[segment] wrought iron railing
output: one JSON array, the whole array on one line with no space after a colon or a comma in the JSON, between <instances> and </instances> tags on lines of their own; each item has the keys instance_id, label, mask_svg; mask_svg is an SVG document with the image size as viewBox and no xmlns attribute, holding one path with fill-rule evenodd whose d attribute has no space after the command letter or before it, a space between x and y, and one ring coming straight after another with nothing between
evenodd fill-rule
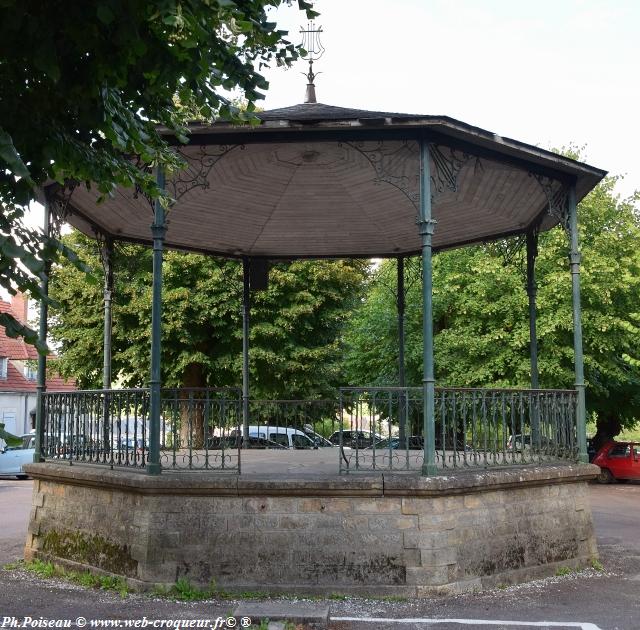
<instances>
[{"instance_id":1,"label":"wrought iron railing","mask_svg":"<svg viewBox=\"0 0 640 630\"><path fill-rule=\"evenodd\" d=\"M148 389L129 389L125 390L100 390L57 393L49 392L43 394L44 418L42 456L46 459L107 465L111 467L145 468L148 462L150 393ZM235 437L240 420L241 407L239 390L227 388L162 389L160 440L160 462L164 469L196 469L240 471L239 441Z\"/></svg>"},{"instance_id":2,"label":"wrought iron railing","mask_svg":"<svg viewBox=\"0 0 640 630\"><path fill-rule=\"evenodd\" d=\"M577 395L574 390L479 389L470 388L436 388L434 437L436 462L441 469L483 468L564 460L577 460L576 409ZM423 393L421 388L342 388L340 399L341 435L340 472L367 470L402 470L421 469L424 461Z\"/></svg>"},{"instance_id":3,"label":"wrought iron railing","mask_svg":"<svg viewBox=\"0 0 640 630\"><path fill-rule=\"evenodd\" d=\"M241 449L311 449L335 447L340 472L367 470L420 470L424 460L423 401L422 388L342 388L339 400L250 400L245 424L240 390L231 388L163 389L161 393L160 462L163 469L190 470L241 471ZM575 422L577 397L574 390L475 389L437 388L436 393L434 444L437 465L443 469L490 467L577 459L578 451ZM61 460L144 470L149 460L149 389L45 392L42 455L46 460Z\"/></svg>"}]
</instances>

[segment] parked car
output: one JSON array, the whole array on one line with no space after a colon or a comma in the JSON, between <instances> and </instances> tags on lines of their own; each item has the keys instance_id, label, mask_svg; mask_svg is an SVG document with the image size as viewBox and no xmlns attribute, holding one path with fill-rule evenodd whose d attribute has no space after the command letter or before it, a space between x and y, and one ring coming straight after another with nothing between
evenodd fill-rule
<instances>
[{"instance_id":1,"label":"parked car","mask_svg":"<svg viewBox=\"0 0 640 630\"><path fill-rule=\"evenodd\" d=\"M318 449L318 444L302 431L296 428L266 425L250 425L248 428L250 438L259 438L277 443L286 448L299 449ZM243 427L238 427L231 432L230 436L242 435Z\"/></svg>"},{"instance_id":2,"label":"parked car","mask_svg":"<svg viewBox=\"0 0 640 630\"><path fill-rule=\"evenodd\" d=\"M531 449L531 436L529 433L524 435L520 434L513 435L513 434L509 436L507 443L507 450L512 451L520 452L524 449Z\"/></svg>"},{"instance_id":3,"label":"parked car","mask_svg":"<svg viewBox=\"0 0 640 630\"><path fill-rule=\"evenodd\" d=\"M375 447L376 450L393 449L400 449L405 450L408 445L408 450L422 450L424 447L424 441L422 436L409 436L406 441L401 442L399 436L395 436L390 438L377 441L374 445L367 447L368 449L372 449Z\"/></svg>"},{"instance_id":4,"label":"parked car","mask_svg":"<svg viewBox=\"0 0 640 630\"><path fill-rule=\"evenodd\" d=\"M305 425L302 430L309 438L315 442L318 447L333 447L337 446L328 439L317 433L309 426Z\"/></svg>"},{"instance_id":5,"label":"parked car","mask_svg":"<svg viewBox=\"0 0 640 630\"><path fill-rule=\"evenodd\" d=\"M443 442L443 437L441 432L436 430L435 439L435 449L438 451L469 451L473 450L472 446L465 443L465 441L459 437L455 440L455 448L453 437L450 435L446 435Z\"/></svg>"},{"instance_id":6,"label":"parked car","mask_svg":"<svg viewBox=\"0 0 640 630\"><path fill-rule=\"evenodd\" d=\"M218 436L211 437L208 441L207 448L213 450L225 448L226 449L242 448L244 443L243 437L239 432L232 435L222 437ZM275 441L261 437L250 435L248 439L247 448L252 449L288 449L289 447Z\"/></svg>"},{"instance_id":7,"label":"parked car","mask_svg":"<svg viewBox=\"0 0 640 630\"><path fill-rule=\"evenodd\" d=\"M629 480L640 479L640 443L630 442L622 442L610 441L599 450L592 462L600 467L600 472L597 481L601 483L611 483L615 481L619 481L623 482Z\"/></svg>"},{"instance_id":8,"label":"parked car","mask_svg":"<svg viewBox=\"0 0 640 630\"><path fill-rule=\"evenodd\" d=\"M23 464L32 463L35 451L35 437L32 433L21 436L23 441L21 445L16 447L6 447L0 454L0 476L14 476L20 479L25 479L29 476L23 471Z\"/></svg>"},{"instance_id":9,"label":"parked car","mask_svg":"<svg viewBox=\"0 0 640 630\"><path fill-rule=\"evenodd\" d=\"M361 449L370 447L374 441L377 442L383 439L382 436L367 431L345 430L342 433L342 442L344 447L356 448ZM340 431L335 431L329 438L330 442L336 445L340 445Z\"/></svg>"},{"instance_id":10,"label":"parked car","mask_svg":"<svg viewBox=\"0 0 640 630\"><path fill-rule=\"evenodd\" d=\"M531 449L532 441L532 435L530 434L521 435L520 433L509 437L506 448L510 451L522 452L523 448L527 450ZM539 436L538 440L534 444L534 446L538 446L545 449L553 446L552 440L544 436Z\"/></svg>"},{"instance_id":11,"label":"parked car","mask_svg":"<svg viewBox=\"0 0 640 630\"><path fill-rule=\"evenodd\" d=\"M127 451L135 451L139 453L143 452L146 448L145 441L141 438L136 438L131 437L127 438L121 438L120 443L115 446L116 450Z\"/></svg>"}]
</instances>

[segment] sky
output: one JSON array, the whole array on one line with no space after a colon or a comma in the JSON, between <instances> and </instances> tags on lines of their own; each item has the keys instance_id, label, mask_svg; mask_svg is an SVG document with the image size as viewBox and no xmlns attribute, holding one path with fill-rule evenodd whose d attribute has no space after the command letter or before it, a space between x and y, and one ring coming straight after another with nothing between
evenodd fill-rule
<instances>
[{"instance_id":1,"label":"sky","mask_svg":"<svg viewBox=\"0 0 640 630\"><path fill-rule=\"evenodd\" d=\"M445 115L502 135L548 149L579 146L583 160L614 175L626 175L615 190L625 198L640 188L640 117L640 0L628 0L344 0L316 0L315 7L322 14L315 22L323 27L322 42L327 52L313 65L320 74L315 81L318 103L380 111ZM272 69L264 72L271 86L260 106L269 109L301 103L304 99L307 63L300 60L292 70ZM276 13L278 24L289 31L292 42L300 43L299 28L307 22L297 7L283 7Z\"/></svg>"}]
</instances>

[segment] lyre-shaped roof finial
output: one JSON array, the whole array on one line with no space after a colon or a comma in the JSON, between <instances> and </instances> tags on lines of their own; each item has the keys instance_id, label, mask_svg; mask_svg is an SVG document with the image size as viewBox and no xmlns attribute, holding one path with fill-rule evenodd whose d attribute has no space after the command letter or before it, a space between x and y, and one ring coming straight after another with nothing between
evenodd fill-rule
<instances>
[{"instance_id":1,"label":"lyre-shaped roof finial","mask_svg":"<svg viewBox=\"0 0 640 630\"><path fill-rule=\"evenodd\" d=\"M308 78L305 98L304 103L316 103L315 86L314 82L315 78L319 73L313 72L313 62L319 59L324 54L325 49L320 40L320 35L322 32L322 26L316 27L314 22L310 21L305 29L301 26L300 31L302 38L301 46L307 52L307 56L309 63L309 69L307 73L301 73Z\"/></svg>"}]
</instances>

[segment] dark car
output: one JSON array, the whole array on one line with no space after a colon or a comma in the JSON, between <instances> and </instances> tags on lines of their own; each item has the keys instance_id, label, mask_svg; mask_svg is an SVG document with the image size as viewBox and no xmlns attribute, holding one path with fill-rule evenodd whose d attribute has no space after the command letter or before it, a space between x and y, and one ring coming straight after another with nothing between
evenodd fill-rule
<instances>
[{"instance_id":1,"label":"dark car","mask_svg":"<svg viewBox=\"0 0 640 630\"><path fill-rule=\"evenodd\" d=\"M244 443L242 435L234 435L223 437L213 437L208 440L207 448L213 450L224 448L242 448ZM287 449L288 447L280 443L265 438L254 436L248 436L247 448L252 449Z\"/></svg>"},{"instance_id":2,"label":"dark car","mask_svg":"<svg viewBox=\"0 0 640 630\"><path fill-rule=\"evenodd\" d=\"M378 441L382 439L382 436L367 431L353 430L342 430L342 443L344 447L356 448L361 449L370 447L374 441ZM338 445L340 444L340 431L336 431L329 437L329 441L333 444Z\"/></svg>"},{"instance_id":3,"label":"dark car","mask_svg":"<svg viewBox=\"0 0 640 630\"><path fill-rule=\"evenodd\" d=\"M374 448L377 450L391 449L393 450L397 449L406 450L404 449L413 450L422 450L424 447L424 441L422 436L407 436L406 441L401 441L398 436L377 441L372 446L366 447L370 449Z\"/></svg>"},{"instance_id":4,"label":"dark car","mask_svg":"<svg viewBox=\"0 0 640 630\"><path fill-rule=\"evenodd\" d=\"M640 479L640 443L630 442L622 442L610 441L602 447L594 458L592 463L598 465L601 471L597 479L601 483L611 483L615 481L624 481Z\"/></svg>"}]
</instances>

